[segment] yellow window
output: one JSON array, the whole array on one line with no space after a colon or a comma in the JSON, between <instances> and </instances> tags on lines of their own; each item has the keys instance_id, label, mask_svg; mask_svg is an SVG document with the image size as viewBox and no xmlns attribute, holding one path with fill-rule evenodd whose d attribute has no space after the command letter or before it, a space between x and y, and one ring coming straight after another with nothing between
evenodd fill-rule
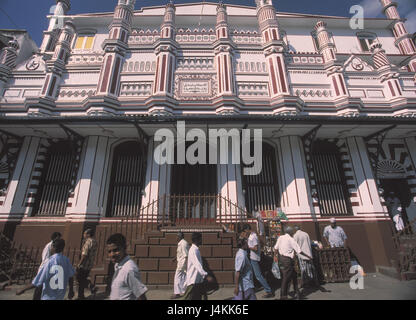
<instances>
[{"instance_id":1,"label":"yellow window","mask_svg":"<svg viewBox=\"0 0 416 320\"><path fill-rule=\"evenodd\" d=\"M75 45L75 49L82 49L83 47L83 45L85 37L78 37Z\"/></svg>"},{"instance_id":2,"label":"yellow window","mask_svg":"<svg viewBox=\"0 0 416 320\"><path fill-rule=\"evenodd\" d=\"M87 49L91 49L92 47L93 42L94 38L93 36L88 36L86 40L85 47L83 48Z\"/></svg>"}]
</instances>

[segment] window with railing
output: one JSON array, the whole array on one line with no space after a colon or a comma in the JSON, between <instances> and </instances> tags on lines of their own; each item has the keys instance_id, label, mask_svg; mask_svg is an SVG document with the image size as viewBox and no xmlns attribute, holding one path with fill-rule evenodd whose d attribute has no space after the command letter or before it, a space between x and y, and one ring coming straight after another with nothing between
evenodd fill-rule
<instances>
[{"instance_id":1,"label":"window with railing","mask_svg":"<svg viewBox=\"0 0 416 320\"><path fill-rule=\"evenodd\" d=\"M48 149L45 163L41 174L41 178L33 213L36 216L65 216L69 195L72 185L73 172L75 169L75 156L70 142L66 141L63 141L52 144Z\"/></svg>"},{"instance_id":2,"label":"window with railing","mask_svg":"<svg viewBox=\"0 0 416 320\"><path fill-rule=\"evenodd\" d=\"M319 140L314 143L311 155L314 176L317 192L317 196L319 200L319 206L321 215L326 216L350 215L352 211L344 171L342 166L340 153L336 144L323 140Z\"/></svg>"},{"instance_id":3,"label":"window with railing","mask_svg":"<svg viewBox=\"0 0 416 320\"><path fill-rule=\"evenodd\" d=\"M279 206L280 198L278 192L277 165L275 153L275 149L270 145L266 143L263 143L262 148L262 171L257 175L243 175L243 186L245 193L245 200L246 208L249 213L252 213L256 207L260 210L275 210L275 208ZM254 151L254 144L252 143L250 150Z\"/></svg>"},{"instance_id":4,"label":"window with railing","mask_svg":"<svg viewBox=\"0 0 416 320\"><path fill-rule=\"evenodd\" d=\"M119 145L114 149L108 197L107 216L111 217L130 216L138 215L141 205L142 191L144 186L145 168L146 161L144 152L139 143L134 141L128 141Z\"/></svg>"}]
</instances>

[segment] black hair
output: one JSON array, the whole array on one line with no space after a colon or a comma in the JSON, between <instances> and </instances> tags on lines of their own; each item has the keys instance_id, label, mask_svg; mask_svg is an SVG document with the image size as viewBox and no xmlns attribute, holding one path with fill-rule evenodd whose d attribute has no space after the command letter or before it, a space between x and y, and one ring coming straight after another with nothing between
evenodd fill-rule
<instances>
[{"instance_id":1,"label":"black hair","mask_svg":"<svg viewBox=\"0 0 416 320\"><path fill-rule=\"evenodd\" d=\"M199 232L194 232L192 235L192 243L195 243L202 239L202 234Z\"/></svg>"},{"instance_id":2,"label":"black hair","mask_svg":"<svg viewBox=\"0 0 416 320\"><path fill-rule=\"evenodd\" d=\"M124 249L126 249L127 245L126 244L126 239L122 234L118 233L110 236L107 240L107 245L111 244L115 244L118 247Z\"/></svg>"},{"instance_id":3,"label":"black hair","mask_svg":"<svg viewBox=\"0 0 416 320\"><path fill-rule=\"evenodd\" d=\"M53 239L52 245L55 250L56 253L60 253L64 250L65 244L65 243L64 239L55 239L54 241Z\"/></svg>"},{"instance_id":4,"label":"black hair","mask_svg":"<svg viewBox=\"0 0 416 320\"><path fill-rule=\"evenodd\" d=\"M94 235L94 230L90 228L87 229L83 232L85 232L91 237L95 236Z\"/></svg>"},{"instance_id":5,"label":"black hair","mask_svg":"<svg viewBox=\"0 0 416 320\"><path fill-rule=\"evenodd\" d=\"M251 226L248 224L244 224L243 227L242 231L243 229L243 231L250 230L251 230Z\"/></svg>"},{"instance_id":6,"label":"black hair","mask_svg":"<svg viewBox=\"0 0 416 320\"><path fill-rule=\"evenodd\" d=\"M51 239L53 241L59 237L60 239L62 236L60 232L54 232L53 234L52 232Z\"/></svg>"},{"instance_id":7,"label":"black hair","mask_svg":"<svg viewBox=\"0 0 416 320\"><path fill-rule=\"evenodd\" d=\"M247 242L248 241L244 238L239 238L237 241L237 248L243 248L243 247Z\"/></svg>"}]
</instances>

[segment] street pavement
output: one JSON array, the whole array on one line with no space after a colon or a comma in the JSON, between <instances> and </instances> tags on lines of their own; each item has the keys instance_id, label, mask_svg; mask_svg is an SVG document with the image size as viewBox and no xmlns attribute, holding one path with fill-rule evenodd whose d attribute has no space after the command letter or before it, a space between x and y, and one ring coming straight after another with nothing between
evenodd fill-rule
<instances>
[{"instance_id":1,"label":"street pavement","mask_svg":"<svg viewBox=\"0 0 416 320\"><path fill-rule=\"evenodd\" d=\"M364 289L351 289L349 283L331 283L325 284L319 289L312 292L306 291L304 299L309 300L416 300L416 280L408 281L401 281L376 273L378 274L367 274L364 278ZM20 296L16 296L16 291L24 286L13 285L0 292L0 300L31 300L33 295L33 289ZM169 300L173 292L173 289L150 289L146 295L149 300ZM208 300L230 300L233 296L233 288L227 287L220 289L208 296ZM102 300L106 299L103 293L99 292L95 296L88 296L90 291L86 290L87 299L92 300ZM258 300L272 300L280 297L280 290L277 290L275 298L267 299L261 298L265 291L260 291L256 294Z\"/></svg>"}]
</instances>

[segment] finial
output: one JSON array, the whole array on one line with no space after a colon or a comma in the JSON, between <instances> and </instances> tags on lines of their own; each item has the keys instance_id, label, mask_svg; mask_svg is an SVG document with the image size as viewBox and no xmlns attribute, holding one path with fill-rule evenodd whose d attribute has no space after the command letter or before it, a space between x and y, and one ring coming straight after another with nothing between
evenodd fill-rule
<instances>
[{"instance_id":1,"label":"finial","mask_svg":"<svg viewBox=\"0 0 416 320\"><path fill-rule=\"evenodd\" d=\"M20 49L19 48L19 45L16 39L13 39L8 42L8 47L12 48L16 50Z\"/></svg>"}]
</instances>

